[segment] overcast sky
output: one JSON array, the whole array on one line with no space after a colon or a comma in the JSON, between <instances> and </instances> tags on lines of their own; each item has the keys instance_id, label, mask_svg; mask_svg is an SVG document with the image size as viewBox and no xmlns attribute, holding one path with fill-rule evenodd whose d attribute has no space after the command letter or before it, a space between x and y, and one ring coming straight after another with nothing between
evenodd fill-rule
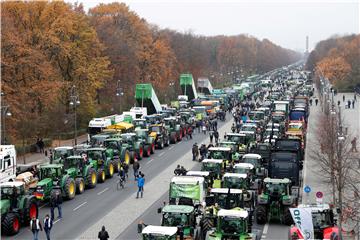
<instances>
[{"instance_id":1,"label":"overcast sky","mask_svg":"<svg viewBox=\"0 0 360 240\"><path fill-rule=\"evenodd\" d=\"M341 35L355 33L359 34L359 19L360 5L358 0L237 0L128 0L123 1L141 17L146 19L150 23L156 24L163 28L168 28L180 31L186 31L191 30L196 34L211 36L216 35L227 35L248 34L256 37L260 39L267 38L277 44L287 48L304 51L305 47L305 39L307 34L309 38L310 51L317 42L337 34ZM97 5L99 3L109 3L115 1L107 0L100 1L90 0L78 0L83 3L86 10ZM76 2L73 0L65 0L68 2Z\"/></svg>"}]
</instances>

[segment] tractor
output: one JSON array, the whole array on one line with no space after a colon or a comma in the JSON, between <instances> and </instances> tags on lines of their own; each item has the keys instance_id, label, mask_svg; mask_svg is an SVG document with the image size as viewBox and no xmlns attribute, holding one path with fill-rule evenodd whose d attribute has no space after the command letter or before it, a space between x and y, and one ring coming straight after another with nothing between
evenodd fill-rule
<instances>
[{"instance_id":1,"label":"tractor","mask_svg":"<svg viewBox=\"0 0 360 240\"><path fill-rule=\"evenodd\" d=\"M245 174L246 174L248 179L249 179L249 188L252 190L260 190L262 180L256 177L256 170L253 164L249 163L238 163L234 165L233 170L234 173Z\"/></svg>"},{"instance_id":2,"label":"tractor","mask_svg":"<svg viewBox=\"0 0 360 240\"><path fill-rule=\"evenodd\" d=\"M221 188L221 180L222 176L224 173L224 161L220 159L204 159L201 163L201 171L208 171L210 174L210 178L211 178L213 183L212 186L213 187Z\"/></svg>"},{"instance_id":3,"label":"tractor","mask_svg":"<svg viewBox=\"0 0 360 240\"><path fill-rule=\"evenodd\" d=\"M258 239L256 234L251 233L251 226L249 226L249 215L246 210L239 208L228 210L222 209L218 212L217 217L217 223L216 227L206 232L205 240L212 240L233 239L254 239L252 240Z\"/></svg>"},{"instance_id":4,"label":"tractor","mask_svg":"<svg viewBox=\"0 0 360 240\"><path fill-rule=\"evenodd\" d=\"M241 155L243 155L247 153L249 149L250 140L252 140L246 134L242 133L227 133L225 136L225 137L228 142L235 142L238 146L237 152Z\"/></svg>"},{"instance_id":5,"label":"tractor","mask_svg":"<svg viewBox=\"0 0 360 240\"><path fill-rule=\"evenodd\" d=\"M141 227L142 233L141 231L142 236L142 240L176 240L177 238L178 227L171 227L159 226L149 225L142 229L142 225L140 225Z\"/></svg>"},{"instance_id":6,"label":"tractor","mask_svg":"<svg viewBox=\"0 0 360 240\"><path fill-rule=\"evenodd\" d=\"M174 176L171 180L170 184L169 195L169 203L172 205L187 205L197 207L201 205L205 201L206 191L207 192L205 179L203 177L187 176Z\"/></svg>"},{"instance_id":7,"label":"tractor","mask_svg":"<svg viewBox=\"0 0 360 240\"><path fill-rule=\"evenodd\" d=\"M59 188L61 189L62 196L70 200L74 198L76 191L76 184L73 176L72 178L74 169L65 170L63 164L43 164L45 165L40 165L39 170L39 181L33 194L34 194L37 199L42 201L49 200L51 195L52 191Z\"/></svg>"},{"instance_id":8,"label":"tractor","mask_svg":"<svg viewBox=\"0 0 360 240\"><path fill-rule=\"evenodd\" d=\"M264 189L262 193L258 197L258 204L256 208L256 219L258 224L264 224L269 221L275 220L287 225L291 225L293 222L291 214L289 208L296 203L296 197L290 194L290 190L291 180L286 178L282 179L278 179L264 178Z\"/></svg>"},{"instance_id":9,"label":"tractor","mask_svg":"<svg viewBox=\"0 0 360 240\"><path fill-rule=\"evenodd\" d=\"M268 172L266 168L264 166L261 155L257 154L246 154L242 157L242 161L240 162L252 164L254 166L255 170L255 177L262 180L267 177Z\"/></svg>"},{"instance_id":10,"label":"tractor","mask_svg":"<svg viewBox=\"0 0 360 240\"><path fill-rule=\"evenodd\" d=\"M64 165L64 169L68 172L72 172L71 176L75 179L76 187L76 191L80 194L84 192L85 187L89 188L93 188L96 186L97 182L97 176L95 168L88 162L84 163L84 158L81 156L73 156L66 158L63 163Z\"/></svg>"},{"instance_id":11,"label":"tractor","mask_svg":"<svg viewBox=\"0 0 360 240\"><path fill-rule=\"evenodd\" d=\"M58 163L63 159L67 157L75 155L74 154L74 148L70 146L63 146L61 147L57 147L53 149L51 159L50 158L51 163Z\"/></svg>"},{"instance_id":12,"label":"tractor","mask_svg":"<svg viewBox=\"0 0 360 240\"><path fill-rule=\"evenodd\" d=\"M166 146L169 146L170 144L170 136L168 131L163 124L154 124L149 126L150 136L154 138L155 142L157 148L162 149Z\"/></svg>"},{"instance_id":13,"label":"tractor","mask_svg":"<svg viewBox=\"0 0 360 240\"><path fill-rule=\"evenodd\" d=\"M231 159L235 162L239 162L243 154L239 153L239 144L235 143L237 142L225 141L223 141L219 143L218 147L227 147L231 148Z\"/></svg>"},{"instance_id":14,"label":"tractor","mask_svg":"<svg viewBox=\"0 0 360 240\"><path fill-rule=\"evenodd\" d=\"M84 149L83 153L87 156L85 156L96 171L97 172L97 176L98 182L105 182L106 178L107 177L112 179L113 173L114 175L116 163L109 157L107 157L106 152L106 148L103 148L97 147L95 148L90 148Z\"/></svg>"},{"instance_id":15,"label":"tractor","mask_svg":"<svg viewBox=\"0 0 360 240\"><path fill-rule=\"evenodd\" d=\"M25 189L25 185L23 182L19 182L7 182L0 184L1 194L1 203L0 207L1 211L1 232L6 235L14 235L18 233L21 225L25 226L29 224L30 220L34 217L38 218L38 205L35 196L28 193Z\"/></svg>"},{"instance_id":16,"label":"tractor","mask_svg":"<svg viewBox=\"0 0 360 240\"><path fill-rule=\"evenodd\" d=\"M119 170L121 166L121 163L130 164L131 156L130 158L130 153L126 146L122 146L122 143L120 138L109 138L104 141L104 147L106 147L107 156L112 156L116 164L116 171L120 171Z\"/></svg>"},{"instance_id":17,"label":"tractor","mask_svg":"<svg viewBox=\"0 0 360 240\"><path fill-rule=\"evenodd\" d=\"M169 132L170 134L170 143L174 144L178 141L181 141L183 136L183 132L182 127L181 127L179 122L178 122L176 117L167 117L169 118L164 118L165 126Z\"/></svg>"},{"instance_id":18,"label":"tractor","mask_svg":"<svg viewBox=\"0 0 360 240\"><path fill-rule=\"evenodd\" d=\"M208 158L211 159L221 159L225 161L227 163L231 162L231 155L232 149L229 147L210 147L208 150ZM226 165L225 169L227 167Z\"/></svg>"},{"instance_id":19,"label":"tractor","mask_svg":"<svg viewBox=\"0 0 360 240\"><path fill-rule=\"evenodd\" d=\"M124 147L128 149L130 153L131 163L133 163L135 159L140 160L143 158L144 154L144 146L142 141L138 137L136 133L124 133L126 134L121 134L122 147Z\"/></svg>"},{"instance_id":20,"label":"tractor","mask_svg":"<svg viewBox=\"0 0 360 240\"><path fill-rule=\"evenodd\" d=\"M144 147L144 156L149 157L150 157L150 155L155 153L155 139L150 136L149 131L148 129L136 129L135 132L139 140L143 142L142 143Z\"/></svg>"},{"instance_id":21,"label":"tractor","mask_svg":"<svg viewBox=\"0 0 360 240\"><path fill-rule=\"evenodd\" d=\"M311 209L312 216L314 229L313 238L316 239L333 239L331 240L339 239L339 228L336 223L336 219L334 217L334 213L332 208L327 204L316 204L314 205L299 205L298 208L306 208ZM301 232L296 225L291 225L289 232L289 240L293 240L304 239Z\"/></svg>"}]
</instances>

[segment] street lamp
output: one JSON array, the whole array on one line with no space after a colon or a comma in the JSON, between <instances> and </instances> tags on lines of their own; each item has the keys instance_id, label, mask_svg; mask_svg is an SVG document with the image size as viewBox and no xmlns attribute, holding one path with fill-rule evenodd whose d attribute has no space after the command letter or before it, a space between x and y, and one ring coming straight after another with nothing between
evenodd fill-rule
<instances>
[{"instance_id":1,"label":"street lamp","mask_svg":"<svg viewBox=\"0 0 360 240\"><path fill-rule=\"evenodd\" d=\"M12 115L12 114L9 109L9 106L5 104L3 105L1 105L1 120L3 129L2 133L1 144L5 144L4 145L8 142L6 142L5 129L6 131L5 125L6 117L11 117ZM2 91L1 93L1 97L3 97L5 95ZM4 100L1 100L1 103L4 103Z\"/></svg>"},{"instance_id":2,"label":"street lamp","mask_svg":"<svg viewBox=\"0 0 360 240\"><path fill-rule=\"evenodd\" d=\"M120 97L124 95L123 89L120 87L120 80L118 80L117 83L116 92L116 96L120 98ZM119 115L121 112L121 103L119 98Z\"/></svg>"},{"instance_id":3,"label":"street lamp","mask_svg":"<svg viewBox=\"0 0 360 240\"><path fill-rule=\"evenodd\" d=\"M80 103L79 96L77 92L76 87L77 86L73 85L70 91L70 100L69 105L74 108L74 141L74 145L77 145L77 106L81 104Z\"/></svg>"}]
</instances>

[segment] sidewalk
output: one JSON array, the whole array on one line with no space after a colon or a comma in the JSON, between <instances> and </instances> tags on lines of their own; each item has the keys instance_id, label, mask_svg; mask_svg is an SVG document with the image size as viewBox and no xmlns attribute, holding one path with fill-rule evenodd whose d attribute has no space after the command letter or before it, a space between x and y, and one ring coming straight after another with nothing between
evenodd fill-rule
<instances>
[{"instance_id":1,"label":"sidewalk","mask_svg":"<svg viewBox=\"0 0 360 240\"><path fill-rule=\"evenodd\" d=\"M34 164L34 165L42 163L48 161L48 159L45 155L44 153L28 153L24 155L18 155L17 163L20 164ZM61 146L73 146L74 144L74 139L68 139L66 140L53 140L52 144L52 148L58 147ZM87 134L83 134L85 135L78 136L77 141L78 144L83 142L87 140ZM51 148L47 148L44 150L48 152L49 155L49 149Z\"/></svg>"}]
</instances>

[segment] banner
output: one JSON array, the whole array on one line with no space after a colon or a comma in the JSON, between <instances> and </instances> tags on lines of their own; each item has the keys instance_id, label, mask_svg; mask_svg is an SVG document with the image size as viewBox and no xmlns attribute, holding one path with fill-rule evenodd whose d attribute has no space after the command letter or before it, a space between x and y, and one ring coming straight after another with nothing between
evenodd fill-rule
<instances>
[{"instance_id":1,"label":"banner","mask_svg":"<svg viewBox=\"0 0 360 240\"><path fill-rule=\"evenodd\" d=\"M183 184L179 184L171 183L170 188L170 198L175 198L186 197L195 200L199 200L200 198L200 187L199 185Z\"/></svg>"},{"instance_id":2,"label":"banner","mask_svg":"<svg viewBox=\"0 0 360 240\"><path fill-rule=\"evenodd\" d=\"M312 215L311 208L292 208L288 209L290 210L292 217L295 223L297 228L300 230L305 240L312 239L314 239L314 232Z\"/></svg>"}]
</instances>

